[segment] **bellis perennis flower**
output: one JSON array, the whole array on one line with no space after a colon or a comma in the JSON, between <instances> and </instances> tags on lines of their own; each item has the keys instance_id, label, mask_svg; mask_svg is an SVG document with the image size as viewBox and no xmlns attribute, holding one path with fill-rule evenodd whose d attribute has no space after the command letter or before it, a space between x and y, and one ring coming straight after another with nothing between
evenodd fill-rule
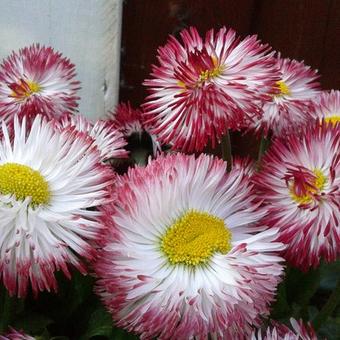
<instances>
[{"instance_id":1,"label":"bellis perennis flower","mask_svg":"<svg viewBox=\"0 0 340 340\"><path fill-rule=\"evenodd\" d=\"M275 85L279 76L274 67L275 62L271 55L266 54L269 50L268 45L262 45L254 35L241 40L232 29L221 28L215 35L213 30L209 31L203 40L194 27L181 32L182 43L171 36L166 45L158 49L158 56L159 66L153 66L152 79L146 80L144 84L148 87L151 93L143 107L148 121L152 124L152 133L158 136L159 141L165 144L172 144L174 148L186 151L201 151L209 141L214 146L226 132L228 128L239 129L246 119L251 119L260 114L260 110L255 103L261 100L268 100L273 93L277 92Z\"/></svg>"},{"instance_id":2,"label":"bellis perennis flower","mask_svg":"<svg viewBox=\"0 0 340 340\"><path fill-rule=\"evenodd\" d=\"M97 147L100 152L101 161L105 161L111 158L124 158L128 157L128 152L124 148L127 143L124 138L122 133L118 130L112 122L105 120L99 120L93 123L82 115L73 115L67 114L62 117L60 121L62 129L67 128L74 128L75 130L87 133L93 140L93 144Z\"/></svg>"},{"instance_id":3,"label":"bellis perennis flower","mask_svg":"<svg viewBox=\"0 0 340 340\"><path fill-rule=\"evenodd\" d=\"M4 284L11 294L18 292L18 296L25 296L30 281L33 292L56 289L55 270L61 270L70 278L68 264L84 273L85 269L78 256L91 259L95 252L89 240L96 240L102 232L103 227L99 220L102 213L91 208L104 204L111 199L106 189L111 185L112 171L100 163L99 151L92 145L92 140L85 134L68 128L61 132L55 128L53 120L47 123L38 116L34 120L30 131L25 130L25 119L21 125L15 117L14 124L14 137L10 138L5 124L2 125L3 138L0 145L0 276Z\"/></svg>"},{"instance_id":4,"label":"bellis perennis flower","mask_svg":"<svg viewBox=\"0 0 340 340\"><path fill-rule=\"evenodd\" d=\"M57 118L66 112L73 112L77 106L77 98L76 93L79 88L79 82L74 79L75 75L75 66L67 59L50 47L46 47L36 44L12 53L8 58L4 60L0 67L0 118L8 122L16 114L20 117L25 115L27 119L33 119L36 114L42 114L50 118L54 117Z\"/></svg>"},{"instance_id":5,"label":"bellis perennis flower","mask_svg":"<svg viewBox=\"0 0 340 340\"><path fill-rule=\"evenodd\" d=\"M260 330L256 333L254 332L252 335L251 340L318 340L314 330L310 324L304 325L302 321L297 321L291 317L290 321L292 329L288 328L286 325L275 322L272 327L268 327L266 331L264 332Z\"/></svg>"},{"instance_id":6,"label":"bellis perennis flower","mask_svg":"<svg viewBox=\"0 0 340 340\"><path fill-rule=\"evenodd\" d=\"M94 267L98 277L97 290L118 325L138 334L143 338L182 339L213 337L231 339L243 338L244 334L251 335L252 325L259 325L261 316L267 315L282 272L281 259L275 254L284 248L282 244L273 242L277 235L276 229L267 230L255 224L265 215L253 193L249 177L250 170L239 165L226 175L226 162L203 154L197 158L181 154L165 156L160 156L143 168L130 169L128 174L118 179L116 204L111 211L113 225L104 248Z\"/></svg>"},{"instance_id":7,"label":"bellis perennis flower","mask_svg":"<svg viewBox=\"0 0 340 340\"><path fill-rule=\"evenodd\" d=\"M333 90L329 92L325 91L315 100L315 118L321 120L325 120L326 123L339 124L340 122L340 90Z\"/></svg>"},{"instance_id":8,"label":"bellis perennis flower","mask_svg":"<svg viewBox=\"0 0 340 340\"><path fill-rule=\"evenodd\" d=\"M270 130L274 135L278 136L287 132L303 128L305 125L309 124L312 118L313 106L313 101L320 91L319 84L316 80L318 76L316 71L296 60L284 59L279 56L277 59L277 66L281 74L281 78L276 84L278 91L270 100L263 103L263 116L252 125L259 131L263 131L266 135Z\"/></svg>"},{"instance_id":9,"label":"bellis perennis flower","mask_svg":"<svg viewBox=\"0 0 340 340\"><path fill-rule=\"evenodd\" d=\"M127 137L131 136L132 134L136 134L141 135L144 130L143 124L142 111L138 109L133 108L129 102L127 103L121 103L117 105L116 109L112 112L108 112L108 118L113 121L117 129L118 129Z\"/></svg>"},{"instance_id":10,"label":"bellis perennis flower","mask_svg":"<svg viewBox=\"0 0 340 340\"><path fill-rule=\"evenodd\" d=\"M133 108L129 102L127 103L120 103L113 112L109 112L108 116L110 120L112 120L117 129L119 129L124 135L127 138L131 137L133 134L137 134L140 138L144 131L149 135L152 143L153 153L155 156L161 149L160 143L158 141L156 136L150 133L151 128L145 121L144 115L142 110Z\"/></svg>"},{"instance_id":11,"label":"bellis perennis flower","mask_svg":"<svg viewBox=\"0 0 340 340\"><path fill-rule=\"evenodd\" d=\"M263 160L262 170L255 178L269 212L263 223L270 226L280 228L280 235L279 240L287 244L285 255L286 259L296 266L304 270L317 266L322 258L328 261L334 261L340 253L340 144L340 125L333 126L325 123L320 126L317 122L317 126L309 128L303 136L292 135L282 139L277 139Z\"/></svg>"}]
</instances>

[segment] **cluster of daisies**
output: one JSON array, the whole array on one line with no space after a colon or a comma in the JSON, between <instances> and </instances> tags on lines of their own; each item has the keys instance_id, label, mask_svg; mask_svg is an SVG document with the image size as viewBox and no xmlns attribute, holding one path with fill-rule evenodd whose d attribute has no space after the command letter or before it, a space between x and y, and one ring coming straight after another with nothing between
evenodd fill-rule
<instances>
[{"instance_id":1,"label":"cluster of daisies","mask_svg":"<svg viewBox=\"0 0 340 340\"><path fill-rule=\"evenodd\" d=\"M141 108L135 109L128 103L122 103L104 119L94 122L77 113L79 82L75 80L75 65L51 48L36 44L13 53L0 65L0 115L2 123L0 135L0 281L12 296L24 297L30 291L39 299L39 291L57 291L56 271L60 271L70 278L74 269L96 277L95 290L112 316L115 324L146 339L295 339L311 340L317 337L311 325L292 319L290 327L271 320L267 329L263 326L270 315L270 306L276 297L278 285L283 278L286 262L304 271L319 266L321 260L328 262L336 260L340 252L340 91L321 92L316 71L298 61L283 58L253 36L242 39L231 29L210 30L203 39L194 27L181 32L180 40L172 36L158 51L158 65L154 65L150 78L144 82L150 93ZM230 163L202 151L214 148L226 140L230 130L250 131L271 141L270 147L259 163L234 157ZM130 136L148 133L154 149L147 164L130 167L124 174L118 174L112 166L111 160L128 158L127 143ZM28 335L12 330L0 339L31 339Z\"/></svg>"}]
</instances>

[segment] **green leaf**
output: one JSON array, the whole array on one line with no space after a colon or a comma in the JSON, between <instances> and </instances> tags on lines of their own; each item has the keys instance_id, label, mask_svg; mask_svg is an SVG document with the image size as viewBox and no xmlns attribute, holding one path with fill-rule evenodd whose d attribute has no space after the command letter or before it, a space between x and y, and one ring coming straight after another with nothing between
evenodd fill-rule
<instances>
[{"instance_id":1,"label":"green leaf","mask_svg":"<svg viewBox=\"0 0 340 340\"><path fill-rule=\"evenodd\" d=\"M14 324L14 328L19 329L21 329L30 334L39 334L43 333L47 326L48 326L53 323L53 320L52 320L48 317L44 315L35 313L26 313L17 318L17 319Z\"/></svg>"},{"instance_id":2,"label":"green leaf","mask_svg":"<svg viewBox=\"0 0 340 340\"><path fill-rule=\"evenodd\" d=\"M286 284L285 280L279 284L276 298L276 302L274 303L272 312L271 317L275 319L283 319L289 315L291 314L291 309L287 302Z\"/></svg>"},{"instance_id":3,"label":"green leaf","mask_svg":"<svg viewBox=\"0 0 340 340\"><path fill-rule=\"evenodd\" d=\"M340 328L340 317L334 318L329 317L319 330L318 333L320 339L335 340L339 340Z\"/></svg>"},{"instance_id":4,"label":"green leaf","mask_svg":"<svg viewBox=\"0 0 340 340\"><path fill-rule=\"evenodd\" d=\"M82 338L83 340L88 339L95 336L103 336L110 337L112 334L113 327L112 326L112 320L111 315L102 307L100 307L94 311L91 316L89 321L88 326L86 333Z\"/></svg>"},{"instance_id":5,"label":"green leaf","mask_svg":"<svg viewBox=\"0 0 340 340\"><path fill-rule=\"evenodd\" d=\"M130 334L121 329L116 328L113 330L113 334L111 339L109 340L137 340L138 338L138 337L132 334Z\"/></svg>"},{"instance_id":6,"label":"green leaf","mask_svg":"<svg viewBox=\"0 0 340 340\"><path fill-rule=\"evenodd\" d=\"M321 275L320 289L327 290L331 291L335 289L336 283L339 278L340 280L340 260L334 262L326 264L323 264L320 269Z\"/></svg>"}]
</instances>

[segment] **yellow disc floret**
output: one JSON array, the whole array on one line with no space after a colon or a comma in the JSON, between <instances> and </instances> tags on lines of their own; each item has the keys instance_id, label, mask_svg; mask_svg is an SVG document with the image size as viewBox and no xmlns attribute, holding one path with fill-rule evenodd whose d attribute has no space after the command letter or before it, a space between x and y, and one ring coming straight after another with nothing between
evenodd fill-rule
<instances>
[{"instance_id":1,"label":"yellow disc floret","mask_svg":"<svg viewBox=\"0 0 340 340\"><path fill-rule=\"evenodd\" d=\"M287 84L283 81L278 81L276 82L277 88L278 88L280 92L274 96L280 97L288 95L290 95L290 90Z\"/></svg>"},{"instance_id":2,"label":"yellow disc floret","mask_svg":"<svg viewBox=\"0 0 340 340\"><path fill-rule=\"evenodd\" d=\"M335 125L340 123L340 115L335 114L337 115L326 116L324 120L325 120L326 123L331 123L329 124Z\"/></svg>"},{"instance_id":3,"label":"yellow disc floret","mask_svg":"<svg viewBox=\"0 0 340 340\"><path fill-rule=\"evenodd\" d=\"M0 166L0 194L7 195L9 194L14 195L17 200L23 200L27 197L31 197L31 203L33 206L48 203L50 199L50 194L48 184L42 175L37 171L25 165L14 163L7 163Z\"/></svg>"},{"instance_id":4,"label":"yellow disc floret","mask_svg":"<svg viewBox=\"0 0 340 340\"><path fill-rule=\"evenodd\" d=\"M171 264L181 264L193 266L207 263L213 254L217 252L224 254L228 253L231 248L231 232L225 225L223 220L207 213L194 210L190 210L175 221L167 230L161 241L161 249L166 255Z\"/></svg>"},{"instance_id":5,"label":"yellow disc floret","mask_svg":"<svg viewBox=\"0 0 340 340\"><path fill-rule=\"evenodd\" d=\"M302 205L311 203L313 200L314 195L318 194L323 190L325 185L327 181L326 177L321 170L317 169L316 168L313 172L315 177L314 181L312 185L310 185L307 183L304 184L304 188L303 192L299 195L297 195L295 188L295 184L293 183L290 187L290 194L293 200L299 204L303 204Z\"/></svg>"},{"instance_id":6,"label":"yellow disc floret","mask_svg":"<svg viewBox=\"0 0 340 340\"><path fill-rule=\"evenodd\" d=\"M42 90L41 86L37 83L32 81L31 83L31 81L27 81L27 84L30 90L30 94L35 93L37 93L41 91Z\"/></svg>"},{"instance_id":7,"label":"yellow disc floret","mask_svg":"<svg viewBox=\"0 0 340 340\"><path fill-rule=\"evenodd\" d=\"M12 91L10 96L15 98L19 100L23 100L29 97L34 94L41 92L43 89L41 85L36 82L22 79L17 83L13 83L9 85Z\"/></svg>"}]
</instances>

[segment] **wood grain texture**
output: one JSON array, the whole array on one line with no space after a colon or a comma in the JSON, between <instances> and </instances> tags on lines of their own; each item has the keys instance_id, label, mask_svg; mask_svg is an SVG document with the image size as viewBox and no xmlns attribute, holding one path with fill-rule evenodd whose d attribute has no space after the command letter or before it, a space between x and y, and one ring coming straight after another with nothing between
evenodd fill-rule
<instances>
[{"instance_id":1,"label":"wood grain texture","mask_svg":"<svg viewBox=\"0 0 340 340\"><path fill-rule=\"evenodd\" d=\"M1 0L0 5L0 58L4 58L12 51L36 42L51 46L76 63L77 77L81 82L79 111L94 119L102 116L114 107L118 97L121 19L122 7L122 0L19 0L13 1Z\"/></svg>"},{"instance_id":2,"label":"wood grain texture","mask_svg":"<svg viewBox=\"0 0 340 340\"><path fill-rule=\"evenodd\" d=\"M332 0L330 6L329 13L327 17L327 28L324 41L324 45L322 49L322 57L320 65L320 72L322 75L321 81L324 88L329 89L340 89L340 48L339 44L340 32L340 1L336 0Z\"/></svg>"},{"instance_id":3,"label":"wood grain texture","mask_svg":"<svg viewBox=\"0 0 340 340\"><path fill-rule=\"evenodd\" d=\"M285 0L284 2L280 0L274 0L270 1L260 1L254 15L256 19L253 23L252 28L253 33L257 33L262 40L268 42L276 51L280 51L283 57L287 57L305 61L305 63L316 69L320 69L322 60L324 56L324 43L327 33L327 29L329 21L329 12L332 1L328 0L319 1L317 0Z\"/></svg>"}]
</instances>

